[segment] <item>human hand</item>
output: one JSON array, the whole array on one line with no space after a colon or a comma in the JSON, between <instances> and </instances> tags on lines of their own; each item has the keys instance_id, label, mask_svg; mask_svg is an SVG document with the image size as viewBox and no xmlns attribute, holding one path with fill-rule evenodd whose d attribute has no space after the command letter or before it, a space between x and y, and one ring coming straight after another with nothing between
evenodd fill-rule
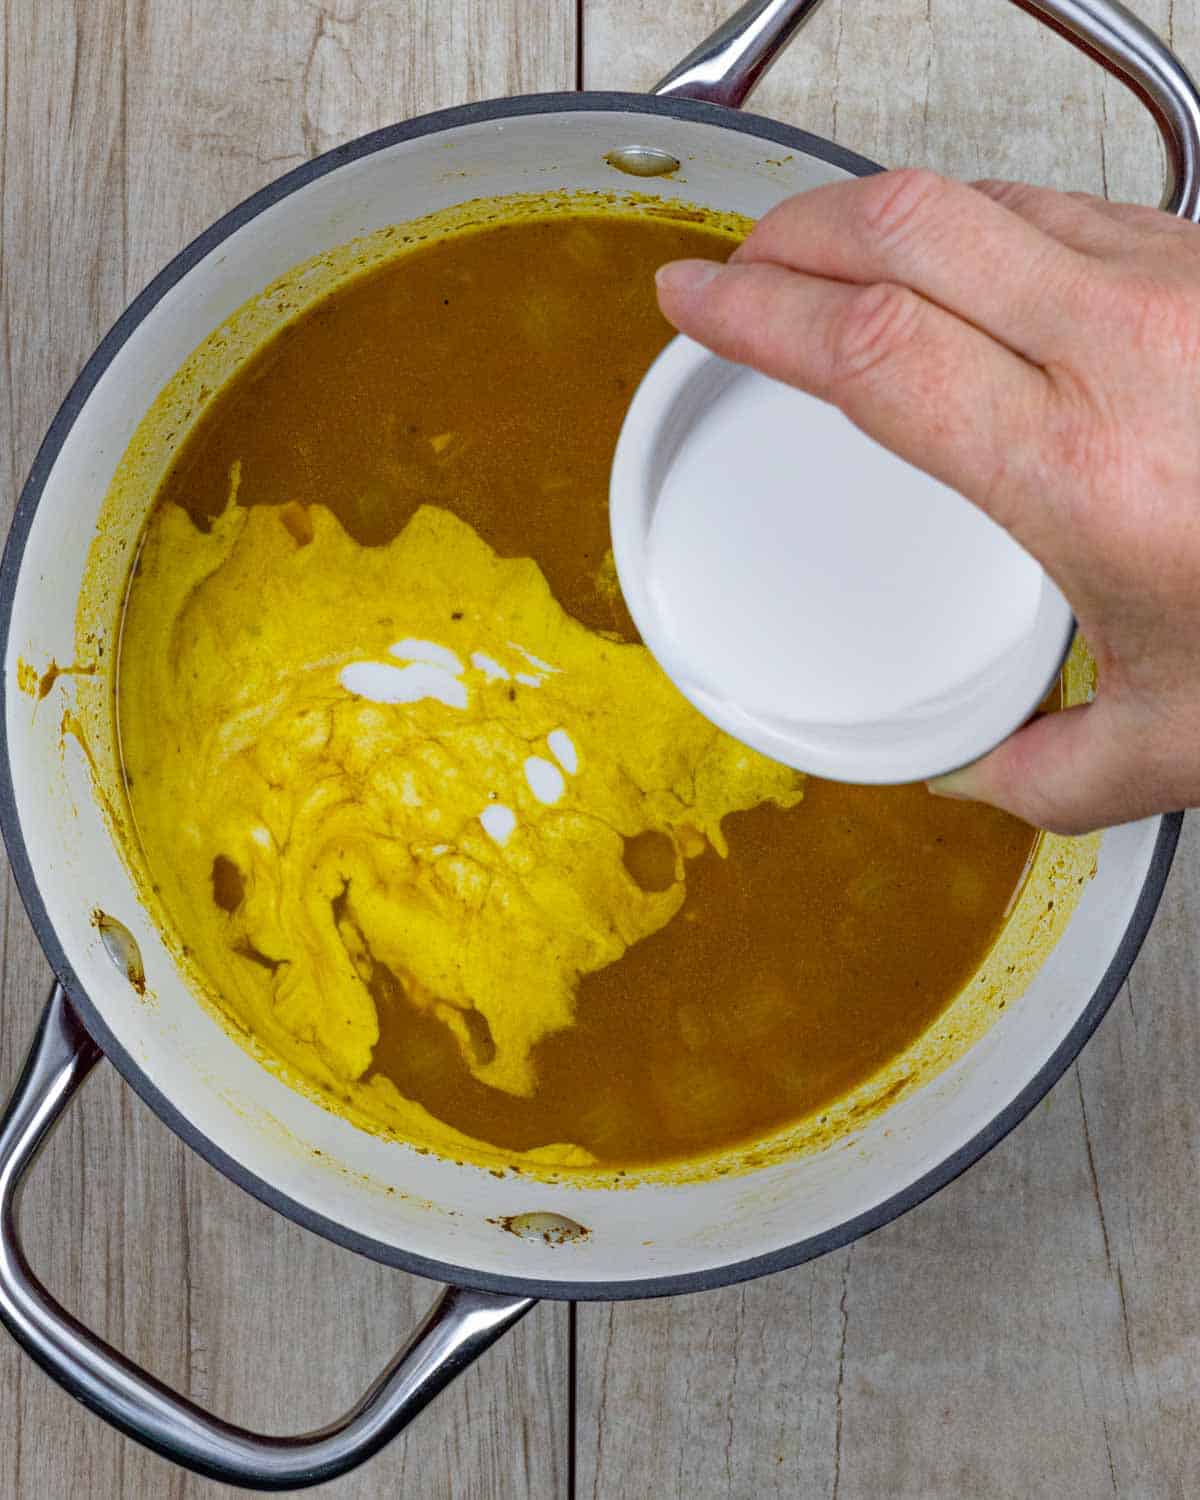
<instances>
[{"instance_id":1,"label":"human hand","mask_svg":"<svg viewBox=\"0 0 1200 1500\"><path fill-rule=\"evenodd\" d=\"M1070 834L1200 802L1200 229L1162 212L1008 183L959 184L924 171L905 170L815 189L777 205L727 264L681 260L659 271L659 304L674 326L715 351L830 401L872 437L965 495L1005 528L1040 561L1067 596L1098 664L1096 702L1034 720L976 763L931 784L931 791L993 803L1038 826Z\"/></svg>"}]
</instances>

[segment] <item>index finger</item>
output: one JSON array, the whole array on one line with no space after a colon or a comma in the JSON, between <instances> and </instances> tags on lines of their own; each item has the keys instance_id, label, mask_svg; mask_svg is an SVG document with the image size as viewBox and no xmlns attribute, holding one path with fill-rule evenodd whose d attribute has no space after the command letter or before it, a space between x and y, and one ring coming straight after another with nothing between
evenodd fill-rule
<instances>
[{"instance_id":1,"label":"index finger","mask_svg":"<svg viewBox=\"0 0 1200 1500\"><path fill-rule=\"evenodd\" d=\"M1040 364L1059 359L1077 341L1080 319L1074 308L1075 291L1095 269L1094 263L983 192L927 171L908 169L816 188L783 201L763 218L734 256L741 263L769 261L814 276L857 284L892 283L903 285L976 326L1023 357Z\"/></svg>"}]
</instances>

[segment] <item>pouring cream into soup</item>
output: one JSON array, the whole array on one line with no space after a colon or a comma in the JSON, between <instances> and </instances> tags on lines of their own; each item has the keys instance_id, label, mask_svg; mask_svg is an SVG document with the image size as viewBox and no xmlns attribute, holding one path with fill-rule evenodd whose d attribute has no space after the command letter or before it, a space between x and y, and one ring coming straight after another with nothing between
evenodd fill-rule
<instances>
[{"instance_id":1,"label":"pouring cream into soup","mask_svg":"<svg viewBox=\"0 0 1200 1500\"><path fill-rule=\"evenodd\" d=\"M136 864L148 897L208 998L262 1055L360 1124L457 1158L612 1171L711 1158L829 1109L927 1032L981 966L1015 900L1036 847L1031 829L991 809L930 798L923 788L861 788L807 780L724 736L684 702L637 639L617 589L607 533L607 470L629 395L671 332L654 304L653 269L670 258L728 253L739 227L716 215L646 203L489 217L382 257L296 314L210 394L158 487L127 590L115 704Z\"/></svg>"}]
</instances>

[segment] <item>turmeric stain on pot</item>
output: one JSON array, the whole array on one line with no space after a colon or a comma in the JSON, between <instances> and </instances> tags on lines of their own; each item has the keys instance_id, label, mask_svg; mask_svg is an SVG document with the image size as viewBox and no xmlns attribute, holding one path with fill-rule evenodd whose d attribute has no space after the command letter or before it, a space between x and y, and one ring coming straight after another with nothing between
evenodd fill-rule
<instances>
[{"instance_id":1,"label":"turmeric stain on pot","mask_svg":"<svg viewBox=\"0 0 1200 1500\"><path fill-rule=\"evenodd\" d=\"M17 661L17 685L20 692L41 702L49 696L57 682L63 678L91 677L96 675L99 669L95 661L60 665L52 658L44 669L40 670L25 658L19 657Z\"/></svg>"}]
</instances>

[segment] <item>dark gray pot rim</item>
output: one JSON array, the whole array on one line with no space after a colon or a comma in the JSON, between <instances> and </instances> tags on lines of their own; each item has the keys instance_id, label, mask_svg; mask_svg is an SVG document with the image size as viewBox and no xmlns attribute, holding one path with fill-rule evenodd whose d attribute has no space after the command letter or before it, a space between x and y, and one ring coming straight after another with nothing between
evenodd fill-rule
<instances>
[{"instance_id":1,"label":"dark gray pot rim","mask_svg":"<svg viewBox=\"0 0 1200 1500\"><path fill-rule=\"evenodd\" d=\"M1076 1057L1118 993L1139 950L1159 901L1179 837L1182 813L1163 817L1148 873L1133 914L1099 987L1059 1048L1009 1105L958 1151L902 1191L840 1226L770 1253L702 1271L624 1281L553 1281L498 1275L434 1260L363 1236L301 1205L232 1159L175 1108L115 1038L67 960L48 915L27 853L16 806L7 739L7 678L0 673L0 827L22 899L50 965L91 1034L130 1086L188 1146L256 1198L303 1226L365 1256L424 1277L483 1290L561 1300L609 1300L659 1296L711 1289L792 1267L843 1246L891 1221L945 1186L999 1142L1039 1102ZM29 532L49 474L76 417L117 352L163 295L222 240L280 199L348 163L396 143L465 125L545 113L613 111L678 118L756 136L861 176L882 170L866 159L807 132L766 118L700 102L620 92L542 94L489 101L444 110L375 131L303 164L248 198L199 235L156 276L118 319L84 367L51 424L19 498L0 568L0 659L6 660L15 590Z\"/></svg>"}]
</instances>

